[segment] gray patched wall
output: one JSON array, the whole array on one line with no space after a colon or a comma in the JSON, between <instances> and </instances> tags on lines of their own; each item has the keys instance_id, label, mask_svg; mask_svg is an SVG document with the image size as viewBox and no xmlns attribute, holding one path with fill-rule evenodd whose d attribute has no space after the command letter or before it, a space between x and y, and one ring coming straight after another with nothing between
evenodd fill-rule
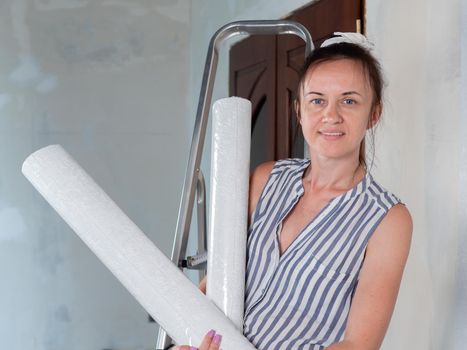
<instances>
[{"instance_id":1,"label":"gray patched wall","mask_svg":"<svg viewBox=\"0 0 467 350\"><path fill-rule=\"evenodd\" d=\"M28 154L45 145L59 143L72 155L166 254L170 254L188 148L187 108L190 17L190 1L151 1L19 0L0 1L0 311L0 343L2 348L18 350L109 349L154 349L157 325L148 322L147 314L38 194L20 173L21 164Z\"/></svg>"}]
</instances>

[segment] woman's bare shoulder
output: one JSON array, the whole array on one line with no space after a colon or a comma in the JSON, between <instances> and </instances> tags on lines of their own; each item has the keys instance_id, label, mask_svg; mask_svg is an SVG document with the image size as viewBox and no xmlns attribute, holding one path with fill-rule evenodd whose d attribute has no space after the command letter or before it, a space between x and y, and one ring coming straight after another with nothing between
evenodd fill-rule
<instances>
[{"instance_id":1,"label":"woman's bare shoulder","mask_svg":"<svg viewBox=\"0 0 467 350\"><path fill-rule=\"evenodd\" d=\"M399 232L400 235L409 236L405 238L411 238L412 231L413 227L412 218L410 213L407 207L404 204L400 203L393 206L388 212L382 221L380 225L379 230L394 232Z\"/></svg>"},{"instance_id":2,"label":"woman's bare shoulder","mask_svg":"<svg viewBox=\"0 0 467 350\"><path fill-rule=\"evenodd\" d=\"M249 202L249 215L251 216L255 209L265 185L274 166L275 162L274 161L270 161L261 164L257 167L255 169L252 173L250 177Z\"/></svg>"},{"instance_id":3,"label":"woman's bare shoulder","mask_svg":"<svg viewBox=\"0 0 467 350\"><path fill-rule=\"evenodd\" d=\"M411 214L405 205L400 203L393 206L387 213L377 228L370 240L368 245L369 251L377 251L380 253L387 252L388 248L392 248L393 253L398 253L398 261L404 265L410 248L413 228L413 224Z\"/></svg>"}]
</instances>

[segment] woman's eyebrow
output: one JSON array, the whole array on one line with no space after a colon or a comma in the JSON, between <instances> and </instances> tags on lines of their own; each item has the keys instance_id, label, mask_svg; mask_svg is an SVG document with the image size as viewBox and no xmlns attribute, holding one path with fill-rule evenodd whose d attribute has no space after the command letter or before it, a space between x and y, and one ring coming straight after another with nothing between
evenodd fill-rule
<instances>
[{"instance_id":1,"label":"woman's eyebrow","mask_svg":"<svg viewBox=\"0 0 467 350\"><path fill-rule=\"evenodd\" d=\"M350 95L355 94L361 96L361 94L356 91L347 91L349 92L345 92L341 95Z\"/></svg>"},{"instance_id":2,"label":"woman's eyebrow","mask_svg":"<svg viewBox=\"0 0 467 350\"><path fill-rule=\"evenodd\" d=\"M361 96L362 96L359 92L355 91L347 91L341 94L344 96L351 95L355 94ZM324 96L324 94L320 92L314 91L310 91L305 93L305 96L313 94L321 96Z\"/></svg>"},{"instance_id":3,"label":"woman's eyebrow","mask_svg":"<svg viewBox=\"0 0 467 350\"><path fill-rule=\"evenodd\" d=\"M324 94L319 92L314 91L310 91L306 93L305 96L307 95L314 94L321 96L325 95Z\"/></svg>"}]
</instances>

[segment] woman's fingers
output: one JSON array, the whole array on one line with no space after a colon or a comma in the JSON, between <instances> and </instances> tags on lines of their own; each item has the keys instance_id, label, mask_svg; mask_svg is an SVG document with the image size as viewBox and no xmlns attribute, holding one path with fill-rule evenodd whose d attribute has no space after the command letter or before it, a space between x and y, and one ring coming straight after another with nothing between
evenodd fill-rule
<instances>
[{"instance_id":1,"label":"woman's fingers","mask_svg":"<svg viewBox=\"0 0 467 350\"><path fill-rule=\"evenodd\" d=\"M215 334L209 347L208 350L218 350L220 349L220 345L222 338L223 337L219 334Z\"/></svg>"},{"instance_id":2,"label":"woman's fingers","mask_svg":"<svg viewBox=\"0 0 467 350\"><path fill-rule=\"evenodd\" d=\"M199 348L201 350L206 350L210 349L210 346L216 334L214 330L210 330L204 337L201 344Z\"/></svg>"},{"instance_id":3,"label":"woman's fingers","mask_svg":"<svg viewBox=\"0 0 467 350\"><path fill-rule=\"evenodd\" d=\"M199 349L195 347L186 345L174 346L176 347L171 348L171 350L219 350L222 337L220 334L216 334L215 330L210 330L204 337Z\"/></svg>"},{"instance_id":4,"label":"woman's fingers","mask_svg":"<svg viewBox=\"0 0 467 350\"><path fill-rule=\"evenodd\" d=\"M205 336L199 348L199 350L218 350L220 347L220 345L222 337L220 334L216 334L215 330L210 330Z\"/></svg>"}]
</instances>

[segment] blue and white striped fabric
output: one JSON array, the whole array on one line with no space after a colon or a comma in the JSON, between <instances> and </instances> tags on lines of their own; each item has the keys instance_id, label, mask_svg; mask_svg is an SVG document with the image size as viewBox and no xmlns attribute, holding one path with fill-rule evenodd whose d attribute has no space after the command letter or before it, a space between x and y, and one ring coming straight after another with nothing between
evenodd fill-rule
<instances>
[{"instance_id":1,"label":"blue and white striped fabric","mask_svg":"<svg viewBox=\"0 0 467 350\"><path fill-rule=\"evenodd\" d=\"M304 192L302 184L302 175L311 162L305 159L287 159L276 163L262 193L252 218L252 223L248 232L248 254L245 305L244 334L259 350L300 349L319 350L343 338L352 296L357 284L359 273L368 241L377 226L391 207L400 202L396 197L379 186L369 174L355 187L333 199L306 227L284 253L280 256L277 232L282 222Z\"/></svg>"}]
</instances>

